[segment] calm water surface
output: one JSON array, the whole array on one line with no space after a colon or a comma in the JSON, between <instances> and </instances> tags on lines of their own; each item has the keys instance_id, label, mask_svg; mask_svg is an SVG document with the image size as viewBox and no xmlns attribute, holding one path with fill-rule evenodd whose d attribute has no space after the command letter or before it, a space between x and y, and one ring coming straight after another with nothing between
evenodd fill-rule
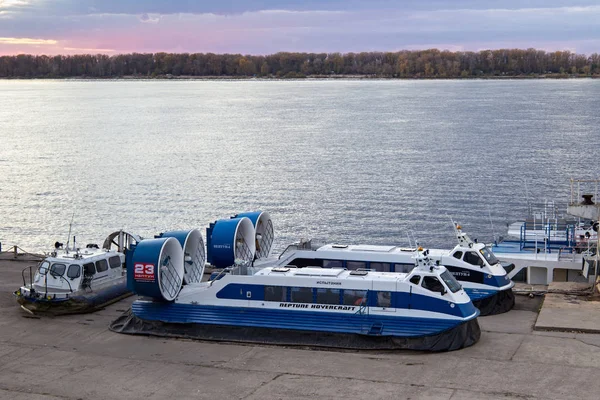
<instances>
[{"instance_id":1,"label":"calm water surface","mask_svg":"<svg viewBox=\"0 0 600 400\"><path fill-rule=\"evenodd\" d=\"M506 233L506 224L522 217L526 211L526 187L531 198L565 201L569 194L569 178L600 176L600 111L600 80L540 81L213 81L0 81L0 241L4 247L15 244L32 251L48 250L56 240L66 241L69 221L74 212L73 231L81 242L100 242L111 232L121 228L148 237L168 229L205 228L211 221L244 211L265 210L271 213L276 227L276 252L301 237L319 238L341 243L406 244L409 231L427 246L454 245L449 217L457 218L472 235L482 240L492 240L492 223L496 233Z\"/></svg>"}]
</instances>

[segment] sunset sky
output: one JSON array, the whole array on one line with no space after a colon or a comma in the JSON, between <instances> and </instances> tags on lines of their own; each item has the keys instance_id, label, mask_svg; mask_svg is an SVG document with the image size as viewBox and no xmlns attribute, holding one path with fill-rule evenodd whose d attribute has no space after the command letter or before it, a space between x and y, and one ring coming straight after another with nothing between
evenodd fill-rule
<instances>
[{"instance_id":1,"label":"sunset sky","mask_svg":"<svg viewBox=\"0 0 600 400\"><path fill-rule=\"evenodd\" d=\"M219 0L0 0L0 55L26 53L33 54L118 53L141 52L198 52L268 54L280 51L309 52L327 52L388 51L435 48L453 50L474 50L504 48L536 48L548 50L569 50L588 54L600 51L600 0L368 0Z\"/></svg>"}]
</instances>

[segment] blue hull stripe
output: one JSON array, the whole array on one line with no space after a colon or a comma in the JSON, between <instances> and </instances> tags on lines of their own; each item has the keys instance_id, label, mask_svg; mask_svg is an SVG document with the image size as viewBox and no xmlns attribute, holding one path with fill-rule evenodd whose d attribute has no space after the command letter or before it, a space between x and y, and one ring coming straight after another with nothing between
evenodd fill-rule
<instances>
[{"instance_id":1,"label":"blue hull stripe","mask_svg":"<svg viewBox=\"0 0 600 400\"><path fill-rule=\"evenodd\" d=\"M342 333L367 334L373 331L382 336L413 337L432 335L440 333L476 317L478 312L472 318L459 320L390 316L381 315L294 311L274 309L192 305L188 304L164 303L157 303L141 301L137 301L132 304L132 311L138 317L145 320L154 320L170 323L192 323L217 325L274 328Z\"/></svg>"},{"instance_id":2,"label":"blue hull stripe","mask_svg":"<svg viewBox=\"0 0 600 400\"><path fill-rule=\"evenodd\" d=\"M472 289L474 288L464 288L465 291L471 299L473 301L482 299L493 296L499 292L498 290Z\"/></svg>"},{"instance_id":3,"label":"blue hull stripe","mask_svg":"<svg viewBox=\"0 0 600 400\"><path fill-rule=\"evenodd\" d=\"M505 291L511 291L513 287L501 291L497 290L478 289L470 288L464 288L465 291L471 299L473 301L484 299Z\"/></svg>"}]
</instances>

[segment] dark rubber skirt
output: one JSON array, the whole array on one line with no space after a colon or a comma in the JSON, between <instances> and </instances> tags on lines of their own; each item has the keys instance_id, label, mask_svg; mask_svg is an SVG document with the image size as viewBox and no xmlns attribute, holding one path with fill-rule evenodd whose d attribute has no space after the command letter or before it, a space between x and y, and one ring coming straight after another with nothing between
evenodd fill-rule
<instances>
[{"instance_id":1,"label":"dark rubber skirt","mask_svg":"<svg viewBox=\"0 0 600 400\"><path fill-rule=\"evenodd\" d=\"M480 316L494 315L504 313L510 311L514 307L515 303L515 297L514 293L511 288L503 291L499 292L492 296L479 300L473 301L474 306L480 310Z\"/></svg>"},{"instance_id":2,"label":"dark rubber skirt","mask_svg":"<svg viewBox=\"0 0 600 400\"><path fill-rule=\"evenodd\" d=\"M477 319L473 319L440 333L428 336L416 337L369 336L365 335L293 330L273 328L223 326L203 324L189 324L167 323L156 321L141 320L129 310L110 324L109 329L119 333L178 338L258 344L308 347L313 348L348 349L357 350L393 350L397 349L427 351L451 351L471 346L479 340L481 332Z\"/></svg>"}]
</instances>

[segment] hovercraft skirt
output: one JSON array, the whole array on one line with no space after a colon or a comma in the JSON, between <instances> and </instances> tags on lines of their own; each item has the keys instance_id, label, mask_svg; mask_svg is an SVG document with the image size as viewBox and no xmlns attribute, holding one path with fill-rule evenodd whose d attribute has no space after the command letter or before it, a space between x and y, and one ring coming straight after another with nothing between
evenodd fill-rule
<instances>
[{"instance_id":1,"label":"hovercraft skirt","mask_svg":"<svg viewBox=\"0 0 600 400\"><path fill-rule=\"evenodd\" d=\"M479 299L473 301L473 305L480 310L480 316L494 315L504 313L509 311L515 306L515 295L512 289L509 289L497 292L494 295Z\"/></svg>"},{"instance_id":2,"label":"hovercraft skirt","mask_svg":"<svg viewBox=\"0 0 600 400\"><path fill-rule=\"evenodd\" d=\"M480 339L480 328L476 318L464 322L433 334L426 334L418 335L412 334L404 336L393 335L374 335L365 330L363 334L338 332L266 327L221 325L201 323L176 323L142 319L130 310L111 323L109 328L113 331L120 333L179 338L261 344L268 344L322 348L370 350L388 350L399 349L429 351L449 351L471 346Z\"/></svg>"},{"instance_id":3,"label":"hovercraft skirt","mask_svg":"<svg viewBox=\"0 0 600 400\"><path fill-rule=\"evenodd\" d=\"M17 296L17 302L25 309L35 314L43 314L55 316L73 314L80 314L94 312L132 295L127 289L125 278L118 282L107 286L99 290L77 294L67 299L53 300L48 300L44 298L34 298L21 295Z\"/></svg>"}]
</instances>

